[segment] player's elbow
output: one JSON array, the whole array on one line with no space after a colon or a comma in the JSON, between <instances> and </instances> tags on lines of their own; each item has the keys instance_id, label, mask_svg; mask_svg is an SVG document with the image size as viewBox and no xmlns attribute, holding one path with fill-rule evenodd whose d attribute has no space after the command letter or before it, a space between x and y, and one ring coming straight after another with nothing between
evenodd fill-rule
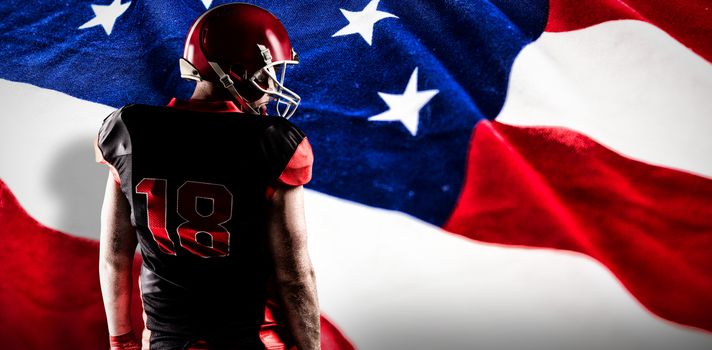
<instances>
[{"instance_id":1,"label":"player's elbow","mask_svg":"<svg viewBox=\"0 0 712 350\"><path fill-rule=\"evenodd\" d=\"M127 259L121 259L101 257L99 261L99 271L105 274L123 273L132 270L132 261Z\"/></svg>"},{"instance_id":2,"label":"player's elbow","mask_svg":"<svg viewBox=\"0 0 712 350\"><path fill-rule=\"evenodd\" d=\"M132 267L134 258L133 252L129 253L127 252L104 249L104 247L101 247L99 257L99 270L106 272L115 272L130 271Z\"/></svg>"}]
</instances>

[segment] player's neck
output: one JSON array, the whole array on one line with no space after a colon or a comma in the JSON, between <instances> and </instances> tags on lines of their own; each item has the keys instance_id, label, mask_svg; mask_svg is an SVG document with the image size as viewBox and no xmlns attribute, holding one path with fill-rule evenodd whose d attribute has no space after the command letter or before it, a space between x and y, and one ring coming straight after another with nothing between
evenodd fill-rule
<instances>
[{"instance_id":1,"label":"player's neck","mask_svg":"<svg viewBox=\"0 0 712 350\"><path fill-rule=\"evenodd\" d=\"M197 83L197 84L193 94L191 97L191 100L216 101L230 101L232 100L231 96L227 90L220 88L214 84L210 82L206 81L201 81Z\"/></svg>"}]
</instances>

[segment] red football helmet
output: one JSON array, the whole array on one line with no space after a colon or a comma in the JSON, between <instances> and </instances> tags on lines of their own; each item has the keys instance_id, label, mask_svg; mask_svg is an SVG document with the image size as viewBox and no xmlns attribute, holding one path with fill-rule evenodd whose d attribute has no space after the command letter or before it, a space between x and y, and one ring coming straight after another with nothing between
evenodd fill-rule
<instances>
[{"instance_id":1,"label":"red football helmet","mask_svg":"<svg viewBox=\"0 0 712 350\"><path fill-rule=\"evenodd\" d=\"M241 106L243 111L258 114L265 113L267 104L271 101L276 101L275 109L278 115L287 118L291 117L300 102L300 96L283 86L287 65L299 64L284 27L276 17L266 10L257 6L243 3L232 3L215 7L202 15L193 23L186 40L183 57L180 61L181 77L197 81L206 80L224 86Z\"/></svg>"}]
</instances>

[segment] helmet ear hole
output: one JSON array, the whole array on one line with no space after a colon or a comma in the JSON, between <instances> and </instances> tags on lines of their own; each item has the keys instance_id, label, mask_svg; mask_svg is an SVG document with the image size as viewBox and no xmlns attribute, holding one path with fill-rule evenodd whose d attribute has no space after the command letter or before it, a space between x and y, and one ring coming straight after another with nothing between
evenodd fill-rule
<instances>
[{"instance_id":1,"label":"helmet ear hole","mask_svg":"<svg viewBox=\"0 0 712 350\"><path fill-rule=\"evenodd\" d=\"M233 78L235 88L239 93L246 101L251 102L255 101L261 98L265 93L261 91L254 86L252 84L249 79L243 79L239 77L237 78L234 77L234 73L229 73Z\"/></svg>"},{"instance_id":2,"label":"helmet ear hole","mask_svg":"<svg viewBox=\"0 0 712 350\"><path fill-rule=\"evenodd\" d=\"M264 94L254 87L250 82L248 76L247 78L248 73L243 65L237 64L232 64L229 69L228 74L232 79L237 90L244 99L251 102L256 100L260 98Z\"/></svg>"},{"instance_id":3,"label":"helmet ear hole","mask_svg":"<svg viewBox=\"0 0 712 350\"><path fill-rule=\"evenodd\" d=\"M241 80L246 80L248 79L247 74L247 72L244 66L240 64L234 64L229 67L229 72L233 77L237 77Z\"/></svg>"}]
</instances>

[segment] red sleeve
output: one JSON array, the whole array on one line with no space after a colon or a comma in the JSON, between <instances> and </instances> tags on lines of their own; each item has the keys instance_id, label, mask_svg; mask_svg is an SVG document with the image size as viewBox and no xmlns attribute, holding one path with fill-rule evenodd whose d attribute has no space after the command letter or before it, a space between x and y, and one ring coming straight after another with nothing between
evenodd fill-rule
<instances>
[{"instance_id":1,"label":"red sleeve","mask_svg":"<svg viewBox=\"0 0 712 350\"><path fill-rule=\"evenodd\" d=\"M312 174L313 155L311 146L306 137L305 137L298 146L286 167L279 177L279 182L287 185L296 186L304 185L310 181Z\"/></svg>"}]
</instances>

